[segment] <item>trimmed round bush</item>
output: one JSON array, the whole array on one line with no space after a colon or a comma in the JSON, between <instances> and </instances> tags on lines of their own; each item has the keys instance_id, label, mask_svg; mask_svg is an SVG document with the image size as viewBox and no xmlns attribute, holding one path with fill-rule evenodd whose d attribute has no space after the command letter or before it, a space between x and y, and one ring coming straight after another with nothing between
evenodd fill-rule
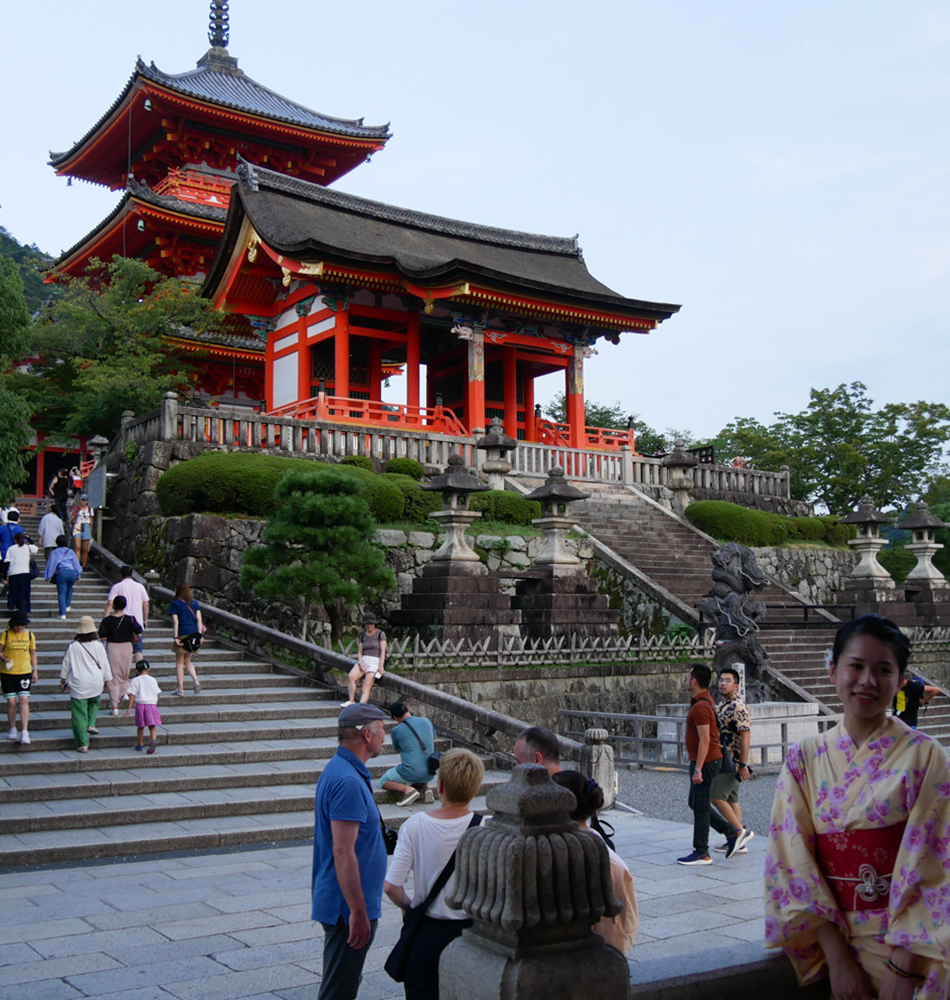
<instances>
[{"instance_id":1,"label":"trimmed round bush","mask_svg":"<svg viewBox=\"0 0 950 1000\"><path fill-rule=\"evenodd\" d=\"M423 465L415 460L407 458L392 458L386 464L384 472L387 473L398 474L407 476L417 481L421 481L424 477L425 470Z\"/></svg>"},{"instance_id":2,"label":"trimmed round bush","mask_svg":"<svg viewBox=\"0 0 950 1000\"><path fill-rule=\"evenodd\" d=\"M392 483L401 491L405 504L402 519L412 523L424 524L428 519L430 512L441 509L442 503L441 493L421 490L419 482L407 475L388 472L380 476L380 480Z\"/></svg>"},{"instance_id":3,"label":"trimmed round bush","mask_svg":"<svg viewBox=\"0 0 950 1000\"><path fill-rule=\"evenodd\" d=\"M706 501L695 501L686 508L685 515L696 527L720 541L739 543L754 547L767 546L780 543L773 540L779 536L783 542L787 536L787 529L782 525L773 521L779 515L772 515L722 501Z\"/></svg>"},{"instance_id":4,"label":"trimmed round bush","mask_svg":"<svg viewBox=\"0 0 950 1000\"><path fill-rule=\"evenodd\" d=\"M502 522L517 525L529 525L532 519L541 516L541 505L535 501L527 501L517 493L501 490L490 490L469 495L469 508L481 511L485 520Z\"/></svg>"},{"instance_id":5,"label":"trimmed round bush","mask_svg":"<svg viewBox=\"0 0 950 1000\"><path fill-rule=\"evenodd\" d=\"M374 472L375 468L372 459L367 456L361 455L348 455L341 459L339 464L345 466L350 466Z\"/></svg>"},{"instance_id":6,"label":"trimmed round bush","mask_svg":"<svg viewBox=\"0 0 950 1000\"><path fill-rule=\"evenodd\" d=\"M379 477L374 477L374 481L367 483L360 494L366 501L373 516L378 522L387 523L395 522L402 519L405 507L405 500L402 492L398 486Z\"/></svg>"}]
</instances>

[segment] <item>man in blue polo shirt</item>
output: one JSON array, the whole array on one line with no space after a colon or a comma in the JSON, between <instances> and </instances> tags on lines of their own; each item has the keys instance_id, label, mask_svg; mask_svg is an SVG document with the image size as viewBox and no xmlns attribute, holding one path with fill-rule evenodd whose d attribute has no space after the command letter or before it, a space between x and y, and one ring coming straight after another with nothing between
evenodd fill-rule
<instances>
[{"instance_id":1,"label":"man in blue polo shirt","mask_svg":"<svg viewBox=\"0 0 950 1000\"><path fill-rule=\"evenodd\" d=\"M354 704L345 706L338 719L338 751L327 764L317 784L315 803L314 854L312 877L312 919L321 922L325 931L322 978L317 1000L355 1000L360 986L363 965L381 914L381 902L387 859L378 810L374 800L366 762L380 754L385 735L383 724L385 713L369 704Z\"/></svg>"}]
</instances>

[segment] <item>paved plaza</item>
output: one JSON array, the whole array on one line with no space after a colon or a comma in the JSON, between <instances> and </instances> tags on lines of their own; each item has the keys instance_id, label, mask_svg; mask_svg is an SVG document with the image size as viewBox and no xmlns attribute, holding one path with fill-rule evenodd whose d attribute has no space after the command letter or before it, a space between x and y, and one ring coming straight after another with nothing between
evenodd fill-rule
<instances>
[{"instance_id":1,"label":"paved plaza","mask_svg":"<svg viewBox=\"0 0 950 1000\"><path fill-rule=\"evenodd\" d=\"M114 1000L314 1000L320 978L322 930L309 920L310 845L301 844L225 853L208 853L124 862L26 869L0 874L0 906L5 944L0 945L0 997L21 1000L67 1000L84 997L108 997ZM713 948L761 941L763 836L752 841L748 854L704 868L683 868L674 860L691 849L691 827L614 810L607 815L617 830L617 848L634 873L641 916L640 938L628 957L636 976L636 963L667 959L679 960L704 939ZM403 998L402 989L381 968L399 930L399 912L384 899L382 920L365 971L360 1000Z\"/></svg>"}]
</instances>

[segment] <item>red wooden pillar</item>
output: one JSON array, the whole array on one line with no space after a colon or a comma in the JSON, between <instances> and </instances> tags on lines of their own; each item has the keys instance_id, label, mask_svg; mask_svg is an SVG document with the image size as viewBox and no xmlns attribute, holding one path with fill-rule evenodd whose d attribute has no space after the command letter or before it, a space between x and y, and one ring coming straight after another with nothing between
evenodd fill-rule
<instances>
[{"instance_id":1,"label":"red wooden pillar","mask_svg":"<svg viewBox=\"0 0 950 1000\"><path fill-rule=\"evenodd\" d=\"M484 354L484 333L476 328L468 345L468 373L466 397L466 421L470 435L476 433L476 428L483 434L486 428L485 409Z\"/></svg>"},{"instance_id":2,"label":"red wooden pillar","mask_svg":"<svg viewBox=\"0 0 950 1000\"><path fill-rule=\"evenodd\" d=\"M506 435L513 439L517 439L518 422L517 417L518 412L517 393L517 365L516 348L512 346L503 346L503 353L504 419L504 427Z\"/></svg>"},{"instance_id":3,"label":"red wooden pillar","mask_svg":"<svg viewBox=\"0 0 950 1000\"><path fill-rule=\"evenodd\" d=\"M407 364L406 368L407 382L407 406L411 408L420 406L420 369L421 347L420 317L418 313L411 313L407 325Z\"/></svg>"},{"instance_id":4,"label":"red wooden pillar","mask_svg":"<svg viewBox=\"0 0 950 1000\"><path fill-rule=\"evenodd\" d=\"M586 423L584 401L583 356L575 352L571 357L566 372L566 419L569 426L569 445L573 448L586 448Z\"/></svg>"},{"instance_id":5,"label":"red wooden pillar","mask_svg":"<svg viewBox=\"0 0 950 1000\"><path fill-rule=\"evenodd\" d=\"M349 397L350 392L349 379L349 368L350 358L348 312L341 308L336 317L334 341L334 395L338 397Z\"/></svg>"},{"instance_id":6,"label":"red wooden pillar","mask_svg":"<svg viewBox=\"0 0 950 1000\"><path fill-rule=\"evenodd\" d=\"M524 419L525 441L532 441L536 440L535 429L535 417L534 413L535 407L534 378L531 372L529 363L522 363L522 367L524 391Z\"/></svg>"}]
</instances>

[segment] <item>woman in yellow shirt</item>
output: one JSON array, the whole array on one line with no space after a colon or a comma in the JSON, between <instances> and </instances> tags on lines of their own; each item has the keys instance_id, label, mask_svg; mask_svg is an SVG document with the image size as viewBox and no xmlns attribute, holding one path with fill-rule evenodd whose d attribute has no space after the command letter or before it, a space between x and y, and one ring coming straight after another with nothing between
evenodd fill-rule
<instances>
[{"instance_id":1,"label":"woman in yellow shirt","mask_svg":"<svg viewBox=\"0 0 950 1000\"><path fill-rule=\"evenodd\" d=\"M32 684L38 682L37 657L34 633L27 630L29 619L25 611L14 611L9 620L9 628L0 635L0 689L6 700L9 729L8 740L18 740L22 744L30 744L29 727L29 692ZM16 725L16 714L19 703L22 733L18 733Z\"/></svg>"}]
</instances>

